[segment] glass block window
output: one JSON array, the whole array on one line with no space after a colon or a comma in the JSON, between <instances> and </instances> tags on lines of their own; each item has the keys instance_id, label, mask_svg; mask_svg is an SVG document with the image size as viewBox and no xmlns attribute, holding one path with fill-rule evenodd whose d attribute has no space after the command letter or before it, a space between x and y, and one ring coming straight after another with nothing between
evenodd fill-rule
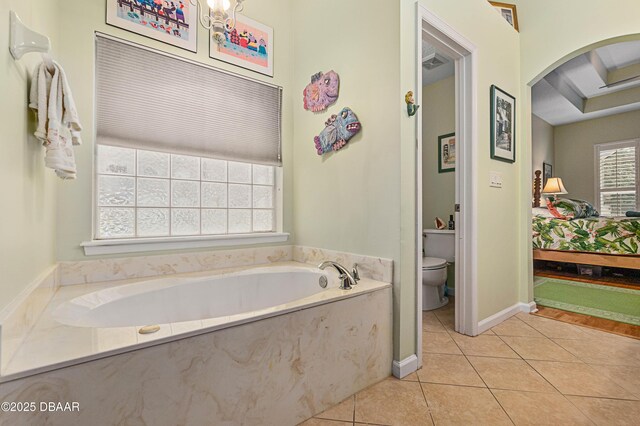
<instances>
[{"instance_id":1,"label":"glass block window","mask_svg":"<svg viewBox=\"0 0 640 426\"><path fill-rule=\"evenodd\" d=\"M274 232L276 215L275 186L275 167L208 158L102 145L97 145L96 239L105 239L213 235Z\"/></svg>"},{"instance_id":2,"label":"glass block window","mask_svg":"<svg viewBox=\"0 0 640 426\"><path fill-rule=\"evenodd\" d=\"M640 175L640 143L636 141L629 141L596 145L596 199L601 215L606 216L624 216L627 210L638 210L640 204L638 194Z\"/></svg>"}]
</instances>

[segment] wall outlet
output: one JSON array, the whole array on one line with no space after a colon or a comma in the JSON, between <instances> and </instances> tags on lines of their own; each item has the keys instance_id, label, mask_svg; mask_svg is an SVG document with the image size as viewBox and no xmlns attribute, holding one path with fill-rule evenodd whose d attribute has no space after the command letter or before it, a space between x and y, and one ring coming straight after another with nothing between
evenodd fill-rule
<instances>
[{"instance_id":1,"label":"wall outlet","mask_svg":"<svg viewBox=\"0 0 640 426\"><path fill-rule=\"evenodd\" d=\"M502 188L502 173L500 172L490 171L489 174L489 181L490 187L501 188Z\"/></svg>"}]
</instances>

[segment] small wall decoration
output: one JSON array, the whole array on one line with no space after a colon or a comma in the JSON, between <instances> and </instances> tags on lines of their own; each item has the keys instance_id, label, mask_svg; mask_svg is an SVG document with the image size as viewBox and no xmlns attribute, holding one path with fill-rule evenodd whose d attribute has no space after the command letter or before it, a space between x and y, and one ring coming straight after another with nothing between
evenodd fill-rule
<instances>
[{"instance_id":1,"label":"small wall decoration","mask_svg":"<svg viewBox=\"0 0 640 426\"><path fill-rule=\"evenodd\" d=\"M319 72L311 77L311 82L305 88L303 92L304 109L315 112L323 111L336 102L339 95L339 83L340 85L339 75L332 70L325 73Z\"/></svg>"},{"instance_id":2,"label":"small wall decoration","mask_svg":"<svg viewBox=\"0 0 640 426\"><path fill-rule=\"evenodd\" d=\"M513 163L515 162L515 154L516 142L515 135L516 99L512 96L494 85L491 85L491 158L502 161Z\"/></svg>"},{"instance_id":3,"label":"small wall decoration","mask_svg":"<svg viewBox=\"0 0 640 426\"><path fill-rule=\"evenodd\" d=\"M512 4L490 1L489 2L503 17L514 29L519 30L516 5Z\"/></svg>"},{"instance_id":4,"label":"small wall decoration","mask_svg":"<svg viewBox=\"0 0 640 426\"><path fill-rule=\"evenodd\" d=\"M325 124L325 128L320 134L314 138L315 145L318 155L322 155L330 151L337 151L343 148L351 138L357 134L361 129L361 125L355 113L349 108L345 107L338 115L332 115Z\"/></svg>"},{"instance_id":5,"label":"small wall decoration","mask_svg":"<svg viewBox=\"0 0 640 426\"><path fill-rule=\"evenodd\" d=\"M547 180L553 176L552 171L552 165L547 163L543 163L543 183L542 187L546 186Z\"/></svg>"},{"instance_id":6,"label":"small wall decoration","mask_svg":"<svg viewBox=\"0 0 640 426\"><path fill-rule=\"evenodd\" d=\"M148 37L195 52L197 52L197 32L198 28L197 6L193 6L189 0L175 0L171 1L155 0L106 0L106 23L111 25Z\"/></svg>"},{"instance_id":7,"label":"small wall decoration","mask_svg":"<svg viewBox=\"0 0 640 426\"><path fill-rule=\"evenodd\" d=\"M405 101L407 105L407 112L410 117L415 115L420 106L416 105L415 104L414 95L412 91L409 91L405 96Z\"/></svg>"},{"instance_id":8,"label":"small wall decoration","mask_svg":"<svg viewBox=\"0 0 640 426\"><path fill-rule=\"evenodd\" d=\"M233 30L224 32L226 40L221 44L212 41L210 36L210 57L219 60L248 69L255 71L268 76L273 77L273 28L248 18L243 15L238 15L236 19L236 24Z\"/></svg>"},{"instance_id":9,"label":"small wall decoration","mask_svg":"<svg viewBox=\"0 0 640 426\"><path fill-rule=\"evenodd\" d=\"M452 133L444 135L438 137L438 173L451 172L455 171L456 159L456 142L455 133Z\"/></svg>"}]
</instances>

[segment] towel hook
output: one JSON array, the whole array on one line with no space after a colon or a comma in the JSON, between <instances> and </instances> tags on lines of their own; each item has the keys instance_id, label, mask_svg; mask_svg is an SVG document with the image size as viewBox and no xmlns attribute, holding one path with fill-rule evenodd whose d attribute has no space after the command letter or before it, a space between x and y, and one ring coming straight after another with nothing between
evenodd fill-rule
<instances>
[{"instance_id":1,"label":"towel hook","mask_svg":"<svg viewBox=\"0 0 640 426\"><path fill-rule=\"evenodd\" d=\"M41 52L46 54L51 51L51 45L49 38L32 30L25 26L18 16L14 11L10 11L10 51L15 60L21 59L24 54L34 52Z\"/></svg>"}]
</instances>

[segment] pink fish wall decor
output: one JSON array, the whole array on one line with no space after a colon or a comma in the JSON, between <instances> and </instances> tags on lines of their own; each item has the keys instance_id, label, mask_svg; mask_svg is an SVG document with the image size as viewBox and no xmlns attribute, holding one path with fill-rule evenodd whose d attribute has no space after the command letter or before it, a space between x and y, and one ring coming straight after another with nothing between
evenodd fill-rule
<instances>
[{"instance_id":1,"label":"pink fish wall decor","mask_svg":"<svg viewBox=\"0 0 640 426\"><path fill-rule=\"evenodd\" d=\"M332 70L325 73L320 72L312 76L310 84L306 86L303 92L304 105L304 109L315 112L319 112L326 109L337 101L339 94L339 75L334 71Z\"/></svg>"}]
</instances>

